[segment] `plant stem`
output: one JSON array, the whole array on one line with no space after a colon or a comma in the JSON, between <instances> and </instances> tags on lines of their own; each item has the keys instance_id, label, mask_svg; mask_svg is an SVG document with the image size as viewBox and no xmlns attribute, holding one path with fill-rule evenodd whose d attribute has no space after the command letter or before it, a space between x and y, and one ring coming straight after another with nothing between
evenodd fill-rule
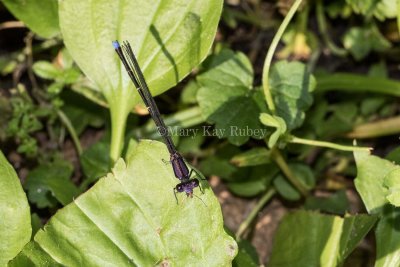
<instances>
[{"instance_id":1,"label":"plant stem","mask_svg":"<svg viewBox=\"0 0 400 267\"><path fill-rule=\"evenodd\" d=\"M390 118L373 122L367 123L360 125L356 126L350 133L346 134L346 137L357 139L370 138L391 135L400 133L400 116Z\"/></svg>"},{"instance_id":2,"label":"plant stem","mask_svg":"<svg viewBox=\"0 0 400 267\"><path fill-rule=\"evenodd\" d=\"M275 113L275 107L269 86L269 72L271 65L272 59L275 52L277 46L285 30L296 11L301 3L302 0L296 0L290 9L279 28L272 41L267 53L264 63L262 80L264 92L266 100L268 107L273 114Z\"/></svg>"},{"instance_id":3,"label":"plant stem","mask_svg":"<svg viewBox=\"0 0 400 267\"><path fill-rule=\"evenodd\" d=\"M252 210L245 220L242 222L238 229L236 233L236 239L239 240L245 231L249 226L257 215L258 213L269 200L273 197L276 192L275 188L270 188L260 199L256 205Z\"/></svg>"},{"instance_id":4,"label":"plant stem","mask_svg":"<svg viewBox=\"0 0 400 267\"><path fill-rule=\"evenodd\" d=\"M316 93L327 92L325 91L338 90L345 91L349 93L360 92L362 93L367 92L371 92L381 94L386 94L396 96L400 96L400 82L395 80L386 79L386 78L371 77L363 75L352 74L348 73L335 73L330 75L317 76L317 88Z\"/></svg>"},{"instance_id":5,"label":"plant stem","mask_svg":"<svg viewBox=\"0 0 400 267\"><path fill-rule=\"evenodd\" d=\"M117 161L121 154L124 142L124 137L127 117L130 112L125 110L125 107L123 107L124 100L119 103L110 104L111 122L111 137L110 152L111 166Z\"/></svg>"},{"instance_id":6,"label":"plant stem","mask_svg":"<svg viewBox=\"0 0 400 267\"><path fill-rule=\"evenodd\" d=\"M308 195L308 191L307 189L294 174L291 170L289 166L286 162L280 151L275 147L271 150L271 158L274 159L277 164L286 177L293 186L300 192L302 196L306 196Z\"/></svg>"},{"instance_id":7,"label":"plant stem","mask_svg":"<svg viewBox=\"0 0 400 267\"><path fill-rule=\"evenodd\" d=\"M324 11L323 7L322 0L317 0L316 12L318 25L320 31L323 39L326 45L332 53L332 54L343 57L347 55L347 51L344 49L340 48L334 44L329 35L328 34L327 24L326 19L324 15Z\"/></svg>"},{"instance_id":8,"label":"plant stem","mask_svg":"<svg viewBox=\"0 0 400 267\"><path fill-rule=\"evenodd\" d=\"M292 136L292 135L288 137L287 141L291 143L303 144L308 145L320 147L324 147L331 148L344 151L368 151L372 150L372 148L366 147L360 147L352 146L340 145L333 143L322 141L313 140L305 139L294 136Z\"/></svg>"},{"instance_id":9,"label":"plant stem","mask_svg":"<svg viewBox=\"0 0 400 267\"><path fill-rule=\"evenodd\" d=\"M79 155L83 154L82 153L82 149L79 138L71 122L64 112L60 111L62 110L57 110L57 114L61 121L67 129L73 141L78 154Z\"/></svg>"}]
</instances>

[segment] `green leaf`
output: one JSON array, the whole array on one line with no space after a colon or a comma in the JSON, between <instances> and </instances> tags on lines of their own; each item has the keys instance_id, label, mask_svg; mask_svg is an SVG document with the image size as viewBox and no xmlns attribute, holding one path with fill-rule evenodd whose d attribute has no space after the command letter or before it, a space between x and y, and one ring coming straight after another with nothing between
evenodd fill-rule
<instances>
[{"instance_id":1,"label":"green leaf","mask_svg":"<svg viewBox=\"0 0 400 267\"><path fill-rule=\"evenodd\" d=\"M68 266L149 266L158 265L181 266L230 266L237 252L237 244L224 230L220 205L206 182L200 181L205 193L201 194L199 188L194 190L197 197L188 198L183 194L177 194L178 206L172 190L179 181L174 177L171 165L166 164L161 160L169 158L169 154L164 144L159 142L146 140L139 143L135 150L127 157L131 160L126 164L121 158L115 165L112 172L100 180L90 189L54 215L43 229L35 236L35 240L44 251L61 265Z\"/></svg>"},{"instance_id":2,"label":"green leaf","mask_svg":"<svg viewBox=\"0 0 400 267\"><path fill-rule=\"evenodd\" d=\"M270 135L268 142L268 147L273 148L277 142L280 136L284 135L285 134L287 129L285 121L281 118L277 116L268 114L269 113L264 113L260 114L260 120L264 125L275 128L277 129Z\"/></svg>"},{"instance_id":3,"label":"green leaf","mask_svg":"<svg viewBox=\"0 0 400 267\"><path fill-rule=\"evenodd\" d=\"M273 183L279 194L283 197L288 200L295 201L299 200L301 198L301 194L297 190L281 173L274 179ZM299 180L300 184L301 182L305 188L309 190L315 186L315 177L310 167L306 165L299 163L290 163L289 166L292 171Z\"/></svg>"},{"instance_id":4,"label":"green leaf","mask_svg":"<svg viewBox=\"0 0 400 267\"><path fill-rule=\"evenodd\" d=\"M110 161L109 152L110 147L108 141L99 141L91 146L83 152L80 158L80 161L83 172L85 174L86 180L83 182L87 185L96 181L107 173L109 170Z\"/></svg>"},{"instance_id":5,"label":"green leaf","mask_svg":"<svg viewBox=\"0 0 400 267\"><path fill-rule=\"evenodd\" d=\"M344 37L343 42L344 47L350 51L350 52L356 60L360 60L364 58L372 51L376 51L381 52L391 47L390 42L381 34L376 26L360 28L362 27L353 27L348 30Z\"/></svg>"},{"instance_id":6,"label":"green leaf","mask_svg":"<svg viewBox=\"0 0 400 267\"><path fill-rule=\"evenodd\" d=\"M253 77L253 70L249 59L242 53L235 53L230 50L224 49L218 54L211 57L205 64L208 70L197 77L198 81L202 87L198 91L197 98L204 118L211 123L215 123L215 127L214 132L205 134L216 136L220 138L228 138L229 142L236 145L241 145L248 141L250 136L259 139L263 138L266 134L266 130L258 120L259 113L266 107L261 107L257 99L263 96L257 93L259 89L252 89Z\"/></svg>"},{"instance_id":7,"label":"green leaf","mask_svg":"<svg viewBox=\"0 0 400 267\"><path fill-rule=\"evenodd\" d=\"M357 167L357 176L355 180L355 186L365 205L369 214L381 214L383 211L383 207L389 202L386 198L387 194L387 189L384 185L384 179L390 172L398 168L398 167L389 161L371 155L367 152L355 152L354 155Z\"/></svg>"},{"instance_id":8,"label":"green leaf","mask_svg":"<svg viewBox=\"0 0 400 267\"><path fill-rule=\"evenodd\" d=\"M259 262L258 255L256 250L252 244L248 241L246 240L242 240L238 243L239 249L238 253L233 262L233 267L255 267L260 266L258 262Z\"/></svg>"},{"instance_id":9,"label":"green leaf","mask_svg":"<svg viewBox=\"0 0 400 267\"><path fill-rule=\"evenodd\" d=\"M398 165L400 164L400 147L398 147L392 150L387 154L386 159Z\"/></svg>"},{"instance_id":10,"label":"green leaf","mask_svg":"<svg viewBox=\"0 0 400 267\"><path fill-rule=\"evenodd\" d=\"M30 266L51 267L59 267L63 266L59 264L54 260L35 242L31 240L24 248L8 265L10 267L25 267Z\"/></svg>"},{"instance_id":11,"label":"green leaf","mask_svg":"<svg viewBox=\"0 0 400 267\"><path fill-rule=\"evenodd\" d=\"M395 206L399 207L400 205L400 167L398 167L390 172L385 176L384 181L384 185L388 188L389 192L388 192L386 197L389 202Z\"/></svg>"},{"instance_id":12,"label":"green leaf","mask_svg":"<svg viewBox=\"0 0 400 267\"><path fill-rule=\"evenodd\" d=\"M181 99L182 103L187 104L196 104L197 102L196 96L199 88L200 88L199 84L196 82L197 81L191 80L184 88L181 95Z\"/></svg>"},{"instance_id":13,"label":"green leaf","mask_svg":"<svg viewBox=\"0 0 400 267\"><path fill-rule=\"evenodd\" d=\"M271 162L270 155L270 150L267 149L262 147L257 147L259 148L254 148L242 153L236 155L232 158L230 162L238 167L255 166L266 164Z\"/></svg>"},{"instance_id":14,"label":"green leaf","mask_svg":"<svg viewBox=\"0 0 400 267\"><path fill-rule=\"evenodd\" d=\"M74 185L70 179L73 171L73 167L69 162L62 160L57 160L52 163L46 163L37 167L28 174L24 187L27 188L29 200L37 205L38 208L51 207L55 205L54 198L64 205L70 203L74 197L78 195L78 188Z\"/></svg>"},{"instance_id":15,"label":"green leaf","mask_svg":"<svg viewBox=\"0 0 400 267\"><path fill-rule=\"evenodd\" d=\"M245 168L249 170L240 169L242 172L235 173L233 181L229 181L227 185L230 191L239 196L248 197L252 197L266 191L270 186L273 179L279 171L278 167L274 164L265 164L267 165L256 166L258 167Z\"/></svg>"},{"instance_id":16,"label":"green leaf","mask_svg":"<svg viewBox=\"0 0 400 267\"><path fill-rule=\"evenodd\" d=\"M345 190L341 190L337 192L336 192L328 197L323 197L309 196L306 200L304 206L305 209L314 210L324 211L325 212L337 214L344 215L349 208L349 202L347 198Z\"/></svg>"},{"instance_id":17,"label":"green leaf","mask_svg":"<svg viewBox=\"0 0 400 267\"><path fill-rule=\"evenodd\" d=\"M299 62L294 62L280 61L275 63L271 71L269 82L274 101L276 105L276 113L279 117L283 118L286 123L287 129L290 131L301 126L305 117L305 112L311 105L313 101L313 97L311 93L314 89L316 85L315 78L307 72L306 65Z\"/></svg>"},{"instance_id":18,"label":"green leaf","mask_svg":"<svg viewBox=\"0 0 400 267\"><path fill-rule=\"evenodd\" d=\"M111 109L121 117L125 117L140 100L136 90L132 90L133 86L110 42L114 40L128 40L132 46L150 89L153 95L157 95L172 87L181 80L206 57L214 38L222 7L222 0L205 2L180 0L176 1L160 1L156 4L144 0L124 1L120 0L114 1L103 0L91 1L70 0L60 2L59 12L60 18L60 25L65 44L71 55L82 70L96 85L105 97Z\"/></svg>"},{"instance_id":19,"label":"green leaf","mask_svg":"<svg viewBox=\"0 0 400 267\"><path fill-rule=\"evenodd\" d=\"M337 216L319 214L314 212L298 211L285 216L278 229L274 239L274 245L268 267L286 266L307 267L313 266L330 267L340 266L347 257L375 224L377 219L375 216L361 215L350 216L342 218Z\"/></svg>"},{"instance_id":20,"label":"green leaf","mask_svg":"<svg viewBox=\"0 0 400 267\"><path fill-rule=\"evenodd\" d=\"M27 199L16 173L12 167L7 161L1 150L0 153L0 231L0 266L5 266L7 262L14 258L30 240L32 228L31 227L30 211Z\"/></svg>"},{"instance_id":21,"label":"green leaf","mask_svg":"<svg viewBox=\"0 0 400 267\"><path fill-rule=\"evenodd\" d=\"M400 266L400 229L397 227L400 216L400 208L392 206L389 202L387 198L388 191L384 183L387 176L393 171L400 167L388 161L375 156L371 156L366 152L355 152L354 155L357 166L357 176L355 182L355 186L363 201L369 213L380 215L380 219L375 231L377 252L375 266L378 267L383 267Z\"/></svg>"},{"instance_id":22,"label":"green leaf","mask_svg":"<svg viewBox=\"0 0 400 267\"><path fill-rule=\"evenodd\" d=\"M1 0L10 12L17 18L23 22L34 32L41 36L46 38L50 38L55 36L59 34L58 7L58 1L52 0Z\"/></svg>"},{"instance_id":23,"label":"green leaf","mask_svg":"<svg viewBox=\"0 0 400 267\"><path fill-rule=\"evenodd\" d=\"M62 70L58 68L54 65L47 61L38 61L34 63L32 67L35 74L40 77L46 79L50 79L54 80L61 75L62 71Z\"/></svg>"},{"instance_id":24,"label":"green leaf","mask_svg":"<svg viewBox=\"0 0 400 267\"><path fill-rule=\"evenodd\" d=\"M382 21L388 18L396 18L396 1L390 0L361 0L363 1L357 0L346 0L347 3L352 7L353 11L357 14L362 14L368 17L372 14L377 18Z\"/></svg>"}]
</instances>

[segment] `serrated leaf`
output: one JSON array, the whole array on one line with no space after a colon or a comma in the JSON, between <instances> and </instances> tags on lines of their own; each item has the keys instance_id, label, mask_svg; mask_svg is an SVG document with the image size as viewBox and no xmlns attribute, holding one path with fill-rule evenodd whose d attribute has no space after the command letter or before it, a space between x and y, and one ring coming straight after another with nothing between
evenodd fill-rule
<instances>
[{"instance_id":1,"label":"serrated leaf","mask_svg":"<svg viewBox=\"0 0 400 267\"><path fill-rule=\"evenodd\" d=\"M28 174L24 187L27 188L29 200L34 203L40 208L55 206L54 198L55 199L62 204L65 205L72 201L74 197L78 195L79 191L77 187L72 182L70 179L73 171L73 167L69 162L62 160L57 160L51 163L46 163L37 167Z\"/></svg>"},{"instance_id":2,"label":"serrated leaf","mask_svg":"<svg viewBox=\"0 0 400 267\"><path fill-rule=\"evenodd\" d=\"M361 215L350 216L342 218L337 216L319 214L314 212L299 211L286 215L280 225L274 239L274 244L268 267L286 266L307 267L313 266L330 267L341 266L342 263L375 224L377 219L375 216Z\"/></svg>"},{"instance_id":3,"label":"serrated leaf","mask_svg":"<svg viewBox=\"0 0 400 267\"><path fill-rule=\"evenodd\" d=\"M391 43L381 34L376 26L360 28L362 27L354 27L350 28L346 34L344 35L343 42L344 47L350 51L350 52L356 60L360 60L364 58L372 51L376 51L381 52L391 47Z\"/></svg>"},{"instance_id":4,"label":"serrated leaf","mask_svg":"<svg viewBox=\"0 0 400 267\"><path fill-rule=\"evenodd\" d=\"M210 58L206 65L208 70L196 78L202 87L198 91L197 98L204 118L211 123L215 123L215 128L219 138L228 138L229 142L236 145L241 145L248 141L250 137L261 139L266 135L266 130L257 119L262 110L257 98L261 95L257 94L258 89L252 89L253 75L253 70L250 61L244 54L225 49L218 54Z\"/></svg>"},{"instance_id":5,"label":"serrated leaf","mask_svg":"<svg viewBox=\"0 0 400 267\"><path fill-rule=\"evenodd\" d=\"M58 1L52 0L1 0L10 12L16 17L23 22L34 32L41 36L46 38L50 38L58 35L60 31L59 27L58 12Z\"/></svg>"},{"instance_id":6,"label":"serrated leaf","mask_svg":"<svg viewBox=\"0 0 400 267\"><path fill-rule=\"evenodd\" d=\"M111 41L116 40L128 40L132 46L150 89L154 95L158 95L171 87L181 80L196 66L205 58L211 46L214 37L221 12L222 0L204 2L180 0L176 1L160 1L155 4L145 0L124 1L120 0L112 1L105 0L91 1L70 0L60 2L59 12L60 18L60 25L66 47L76 62L86 75L94 82L106 99L111 109L119 113L119 117L124 117L134 106L140 102L140 97L132 88L132 84L112 46Z\"/></svg>"},{"instance_id":7,"label":"serrated leaf","mask_svg":"<svg viewBox=\"0 0 400 267\"><path fill-rule=\"evenodd\" d=\"M268 142L268 147L273 148L277 142L280 136L284 135L286 133L287 127L285 121L281 118L277 116L268 114L269 113L261 113L260 116L260 120L264 125L275 128L277 129L270 135Z\"/></svg>"},{"instance_id":8,"label":"serrated leaf","mask_svg":"<svg viewBox=\"0 0 400 267\"><path fill-rule=\"evenodd\" d=\"M313 101L313 97L311 93L314 89L316 85L315 79L307 70L305 64L298 62L294 62L280 61L275 63L271 71L269 80L271 92L276 106L276 115L277 115L285 120L288 131L290 131L301 126L305 117L305 112L311 105Z\"/></svg>"},{"instance_id":9,"label":"serrated leaf","mask_svg":"<svg viewBox=\"0 0 400 267\"><path fill-rule=\"evenodd\" d=\"M20 182L15 171L7 161L1 150L0 153L0 241L0 266L4 266L20 252L25 245L30 240L32 228L31 227L30 210L27 199Z\"/></svg>"},{"instance_id":10,"label":"serrated leaf","mask_svg":"<svg viewBox=\"0 0 400 267\"><path fill-rule=\"evenodd\" d=\"M164 143L146 140L140 143L128 158L131 160L126 164L121 158L115 165L112 173L101 179L90 189L58 212L35 237L35 242L53 259L64 266L103 266L107 265L120 266L148 266L159 265L182 266L230 266L237 252L237 246L233 239L224 231L220 205L207 183L201 180L201 184L204 190L204 195L196 188L194 193L200 198L188 198L183 194L177 194L179 205L177 205L172 189L179 181L174 177L172 167L161 160L170 158Z\"/></svg>"},{"instance_id":11,"label":"serrated leaf","mask_svg":"<svg viewBox=\"0 0 400 267\"><path fill-rule=\"evenodd\" d=\"M258 148L254 148L247 151L234 156L231 160L230 162L235 165L239 167L254 166L266 164L271 162L270 155L270 150L260 147Z\"/></svg>"},{"instance_id":12,"label":"serrated leaf","mask_svg":"<svg viewBox=\"0 0 400 267\"><path fill-rule=\"evenodd\" d=\"M363 201L369 214L376 214L381 217L375 231L377 252L375 266L378 267L383 267L400 266L400 229L397 227L400 216L400 208L392 206L386 198L388 191L384 184L385 178L388 174L399 167L388 161L371 155L367 152L354 152L357 168L357 176L355 180L355 186Z\"/></svg>"}]
</instances>

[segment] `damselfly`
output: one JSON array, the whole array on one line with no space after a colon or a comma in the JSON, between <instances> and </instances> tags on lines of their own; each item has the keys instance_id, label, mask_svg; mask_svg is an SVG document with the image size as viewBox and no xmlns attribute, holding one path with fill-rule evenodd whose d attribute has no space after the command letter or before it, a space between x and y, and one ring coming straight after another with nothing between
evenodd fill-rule
<instances>
[{"instance_id":1,"label":"damselfly","mask_svg":"<svg viewBox=\"0 0 400 267\"><path fill-rule=\"evenodd\" d=\"M170 156L170 160L176 178L180 179L180 183L174 188L174 194L176 199L176 192L180 193L185 192L187 196L193 197L193 188L199 187L202 190L199 184L199 180L196 178L191 178L193 172L198 173L193 169L189 170L182 156L178 152L171 138L168 133L168 129L163 120L156 104L150 92L141 69L129 43L126 40L121 46L118 41L113 41L113 45L127 72L148 110L167 146Z\"/></svg>"}]
</instances>

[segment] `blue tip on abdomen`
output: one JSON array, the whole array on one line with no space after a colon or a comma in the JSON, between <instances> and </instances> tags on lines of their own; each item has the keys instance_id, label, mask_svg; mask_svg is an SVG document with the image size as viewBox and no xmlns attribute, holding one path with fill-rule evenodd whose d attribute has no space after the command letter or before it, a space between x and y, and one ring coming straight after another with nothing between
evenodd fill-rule
<instances>
[{"instance_id":1,"label":"blue tip on abdomen","mask_svg":"<svg viewBox=\"0 0 400 267\"><path fill-rule=\"evenodd\" d=\"M116 41L112 41L112 43L115 49L118 49L120 47L119 42L115 40Z\"/></svg>"}]
</instances>

